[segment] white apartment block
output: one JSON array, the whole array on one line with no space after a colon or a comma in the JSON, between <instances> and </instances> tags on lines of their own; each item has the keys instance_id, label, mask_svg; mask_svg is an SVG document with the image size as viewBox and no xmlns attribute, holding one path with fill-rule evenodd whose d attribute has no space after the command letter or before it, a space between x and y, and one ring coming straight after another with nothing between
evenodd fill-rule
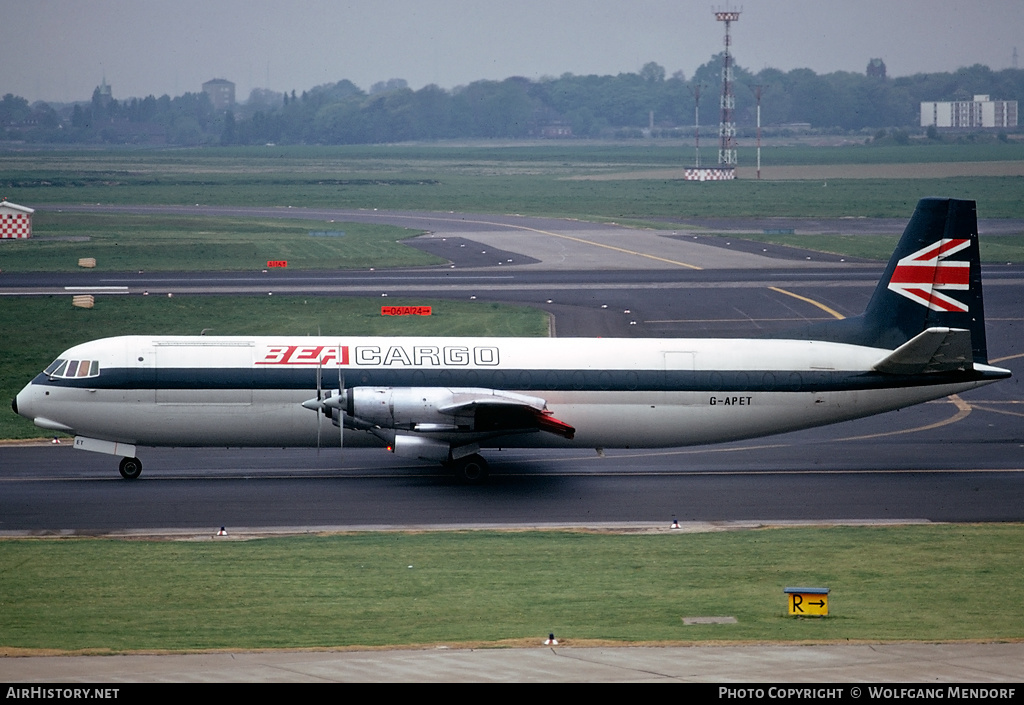
<instances>
[{"instance_id":1,"label":"white apartment block","mask_svg":"<svg viewBox=\"0 0 1024 705\"><path fill-rule=\"evenodd\" d=\"M940 128L984 128L1017 127L1018 101L991 100L989 95L974 95L973 101L921 102L921 127L933 126Z\"/></svg>"}]
</instances>

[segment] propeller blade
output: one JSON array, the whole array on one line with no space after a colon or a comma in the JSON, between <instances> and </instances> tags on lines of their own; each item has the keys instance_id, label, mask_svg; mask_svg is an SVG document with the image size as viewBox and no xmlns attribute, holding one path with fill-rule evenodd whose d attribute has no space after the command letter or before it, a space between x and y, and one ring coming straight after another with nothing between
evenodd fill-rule
<instances>
[{"instance_id":1,"label":"propeller blade","mask_svg":"<svg viewBox=\"0 0 1024 705\"><path fill-rule=\"evenodd\" d=\"M342 456L344 449L345 412L344 408L339 407L339 451ZM340 365L338 369L339 393L338 398L340 403L344 398L345 392L344 378ZM339 350L339 359L340 357L340 348Z\"/></svg>"},{"instance_id":2,"label":"propeller blade","mask_svg":"<svg viewBox=\"0 0 1024 705\"><path fill-rule=\"evenodd\" d=\"M316 383L317 381L317 394L316 399L318 404L317 423L317 457L319 457L321 445L322 416L319 410L322 409L322 367L321 361L318 361Z\"/></svg>"}]
</instances>

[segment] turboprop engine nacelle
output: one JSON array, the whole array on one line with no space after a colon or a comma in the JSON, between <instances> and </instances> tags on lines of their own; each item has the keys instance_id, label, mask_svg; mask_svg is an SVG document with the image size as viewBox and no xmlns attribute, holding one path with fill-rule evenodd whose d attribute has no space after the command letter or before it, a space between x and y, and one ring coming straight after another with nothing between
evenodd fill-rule
<instances>
[{"instance_id":1,"label":"turboprop engine nacelle","mask_svg":"<svg viewBox=\"0 0 1024 705\"><path fill-rule=\"evenodd\" d=\"M441 412L439 408L450 403L452 395L450 390L442 388L390 388L356 387L346 391L346 411L354 417L383 428L412 429L419 425L443 425L455 431L460 424L452 414ZM461 425L469 427L473 424L470 415L461 420Z\"/></svg>"},{"instance_id":2,"label":"turboprop engine nacelle","mask_svg":"<svg viewBox=\"0 0 1024 705\"><path fill-rule=\"evenodd\" d=\"M322 401L326 407L343 411L352 418L370 425L382 428L420 431L424 432L477 430L478 413L482 410L503 410L508 414L521 410L530 413L542 412L546 405L543 399L515 393L482 388L392 387L353 387Z\"/></svg>"}]
</instances>

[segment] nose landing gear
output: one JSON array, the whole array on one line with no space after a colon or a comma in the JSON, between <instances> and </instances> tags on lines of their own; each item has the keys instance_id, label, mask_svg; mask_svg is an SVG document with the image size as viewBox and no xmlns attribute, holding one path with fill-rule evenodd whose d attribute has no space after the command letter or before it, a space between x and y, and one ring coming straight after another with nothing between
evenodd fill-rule
<instances>
[{"instance_id":1,"label":"nose landing gear","mask_svg":"<svg viewBox=\"0 0 1024 705\"><path fill-rule=\"evenodd\" d=\"M138 458L128 457L123 457L119 466L119 471L122 477L126 480L133 480L138 478L142 471L142 463Z\"/></svg>"}]
</instances>

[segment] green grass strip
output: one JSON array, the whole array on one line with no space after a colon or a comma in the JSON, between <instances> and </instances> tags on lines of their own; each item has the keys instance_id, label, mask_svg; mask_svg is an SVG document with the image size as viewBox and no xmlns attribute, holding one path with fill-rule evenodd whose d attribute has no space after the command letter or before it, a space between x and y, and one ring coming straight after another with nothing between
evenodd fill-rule
<instances>
[{"instance_id":1,"label":"green grass strip","mask_svg":"<svg viewBox=\"0 0 1024 705\"><path fill-rule=\"evenodd\" d=\"M288 269L338 270L377 267L407 267L445 264L444 260L405 245L401 242L420 233L392 226L269 218L238 218L194 216L68 213L42 210L33 217L33 239L0 242L0 269L9 272L78 270L78 258L96 258L96 271L251 271L265 269L269 261L286 261ZM309 233L344 233L328 237L313 236Z\"/></svg>"},{"instance_id":2,"label":"green grass strip","mask_svg":"<svg viewBox=\"0 0 1024 705\"><path fill-rule=\"evenodd\" d=\"M540 640L551 630L563 640L609 640L617 642L730 642L999 640L1024 638L1024 590L1019 559L1024 530L1019 524L834 528L795 528L700 534L617 535L562 532L466 532L378 533L238 541L7 540L0 543L0 646L9 648L122 651L333 647ZM783 588L796 585L830 587L830 617L813 619L788 618ZM683 626L686 616L735 616L738 624Z\"/></svg>"},{"instance_id":3,"label":"green grass strip","mask_svg":"<svg viewBox=\"0 0 1024 705\"><path fill-rule=\"evenodd\" d=\"M739 216L874 217L908 217L919 199L928 195L974 199L983 218L1022 218L1021 177L996 176L907 179L855 179L780 181L739 180L731 182L703 183L653 179L637 181L571 181L564 177L684 167L692 162L692 148L680 141L667 146L563 144L495 147L440 145L153 150L0 152L0 192L10 200L24 205L88 203L321 207L544 215L596 219ZM841 148L785 147L766 151L764 164L874 164L1024 160L1024 145L999 143L970 145L936 144L907 147L853 145ZM753 161L750 151L741 154L740 164L749 166Z\"/></svg>"}]
</instances>

